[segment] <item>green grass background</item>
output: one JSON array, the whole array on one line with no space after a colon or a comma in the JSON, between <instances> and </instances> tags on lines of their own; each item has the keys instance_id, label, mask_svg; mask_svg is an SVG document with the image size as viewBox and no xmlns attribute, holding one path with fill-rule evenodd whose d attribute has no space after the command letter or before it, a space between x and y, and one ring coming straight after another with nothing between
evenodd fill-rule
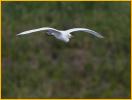
<instances>
[{"instance_id":1,"label":"green grass background","mask_svg":"<svg viewBox=\"0 0 132 100\"><path fill-rule=\"evenodd\" d=\"M2 98L130 98L130 2L2 2ZM56 39L52 36L48 36L45 32L38 32L33 34L22 36L15 36L19 33L31 29L43 27L48 27L46 26L53 27L59 29L67 29L75 27L83 27L92 29L102 34L106 38L102 39L99 39L89 34L81 32L77 33L74 33L73 37L69 43L64 43Z\"/></svg>"}]
</instances>

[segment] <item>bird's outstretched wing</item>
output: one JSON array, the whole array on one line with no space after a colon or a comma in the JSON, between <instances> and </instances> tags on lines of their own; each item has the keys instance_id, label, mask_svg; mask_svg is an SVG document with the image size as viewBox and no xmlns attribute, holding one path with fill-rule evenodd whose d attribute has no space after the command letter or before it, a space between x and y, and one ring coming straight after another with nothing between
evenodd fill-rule
<instances>
[{"instance_id":1,"label":"bird's outstretched wing","mask_svg":"<svg viewBox=\"0 0 132 100\"><path fill-rule=\"evenodd\" d=\"M31 33L41 31L47 31L60 34L59 30L57 30L53 28L46 27L42 27L42 28L35 29L22 32L16 35L22 35Z\"/></svg>"},{"instance_id":2,"label":"bird's outstretched wing","mask_svg":"<svg viewBox=\"0 0 132 100\"><path fill-rule=\"evenodd\" d=\"M92 30L85 28L72 28L74 29L65 30L70 33L80 31L87 32L91 34L97 36L95 37L104 38L103 36L96 32Z\"/></svg>"}]
</instances>

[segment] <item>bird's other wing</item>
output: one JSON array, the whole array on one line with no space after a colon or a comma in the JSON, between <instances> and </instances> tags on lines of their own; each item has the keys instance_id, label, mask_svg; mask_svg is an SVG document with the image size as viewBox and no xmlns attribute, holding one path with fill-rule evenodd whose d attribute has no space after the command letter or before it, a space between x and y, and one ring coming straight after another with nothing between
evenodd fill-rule
<instances>
[{"instance_id":1,"label":"bird's other wing","mask_svg":"<svg viewBox=\"0 0 132 100\"><path fill-rule=\"evenodd\" d=\"M45 27L41 27L43 28L39 28L35 29L22 32L16 35L22 35L36 32L43 31L50 31L51 32L60 34L59 30L57 30L53 28Z\"/></svg>"},{"instance_id":2,"label":"bird's other wing","mask_svg":"<svg viewBox=\"0 0 132 100\"><path fill-rule=\"evenodd\" d=\"M74 29L65 30L70 33L80 31L87 32L93 35L94 35L99 38L104 38L102 35L92 30L85 28L72 28Z\"/></svg>"}]
</instances>

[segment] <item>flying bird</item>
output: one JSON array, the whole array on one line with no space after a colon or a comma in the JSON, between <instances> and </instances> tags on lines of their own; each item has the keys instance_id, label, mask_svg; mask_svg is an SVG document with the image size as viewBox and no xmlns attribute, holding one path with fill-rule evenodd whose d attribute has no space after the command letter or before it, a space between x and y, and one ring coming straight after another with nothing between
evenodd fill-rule
<instances>
[{"instance_id":1,"label":"flying bird","mask_svg":"<svg viewBox=\"0 0 132 100\"><path fill-rule=\"evenodd\" d=\"M41 28L35 29L22 32L16 35L23 35L32 33L42 31L47 31L45 32L49 35L52 35L56 37L56 38L65 42L69 42L71 37L72 37L71 33L80 31L89 33L99 38L104 38L102 35L92 30L85 28L74 28L66 30L58 30L53 28L47 27L43 27Z\"/></svg>"}]
</instances>

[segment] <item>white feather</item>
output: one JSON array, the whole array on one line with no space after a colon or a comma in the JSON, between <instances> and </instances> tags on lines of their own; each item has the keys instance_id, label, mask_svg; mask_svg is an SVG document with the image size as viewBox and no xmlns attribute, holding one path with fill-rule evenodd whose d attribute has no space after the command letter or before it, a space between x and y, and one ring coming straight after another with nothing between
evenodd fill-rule
<instances>
[{"instance_id":1,"label":"white feather","mask_svg":"<svg viewBox=\"0 0 132 100\"><path fill-rule=\"evenodd\" d=\"M62 30L58 30L53 28L47 27L43 27L41 28L35 29L22 32L16 35L23 35L32 33L42 31L47 31L48 33L49 34L50 34L56 37L56 38L65 42L69 42L70 39L72 35L69 33L76 32L80 31L89 33L99 38L103 38L103 36L96 32L92 30L85 28L75 28L63 31Z\"/></svg>"},{"instance_id":2,"label":"white feather","mask_svg":"<svg viewBox=\"0 0 132 100\"><path fill-rule=\"evenodd\" d=\"M103 36L96 32L92 30L85 28L72 28L74 29L70 29L66 31L70 33L79 31L86 32L87 32L100 38L103 38Z\"/></svg>"}]
</instances>

